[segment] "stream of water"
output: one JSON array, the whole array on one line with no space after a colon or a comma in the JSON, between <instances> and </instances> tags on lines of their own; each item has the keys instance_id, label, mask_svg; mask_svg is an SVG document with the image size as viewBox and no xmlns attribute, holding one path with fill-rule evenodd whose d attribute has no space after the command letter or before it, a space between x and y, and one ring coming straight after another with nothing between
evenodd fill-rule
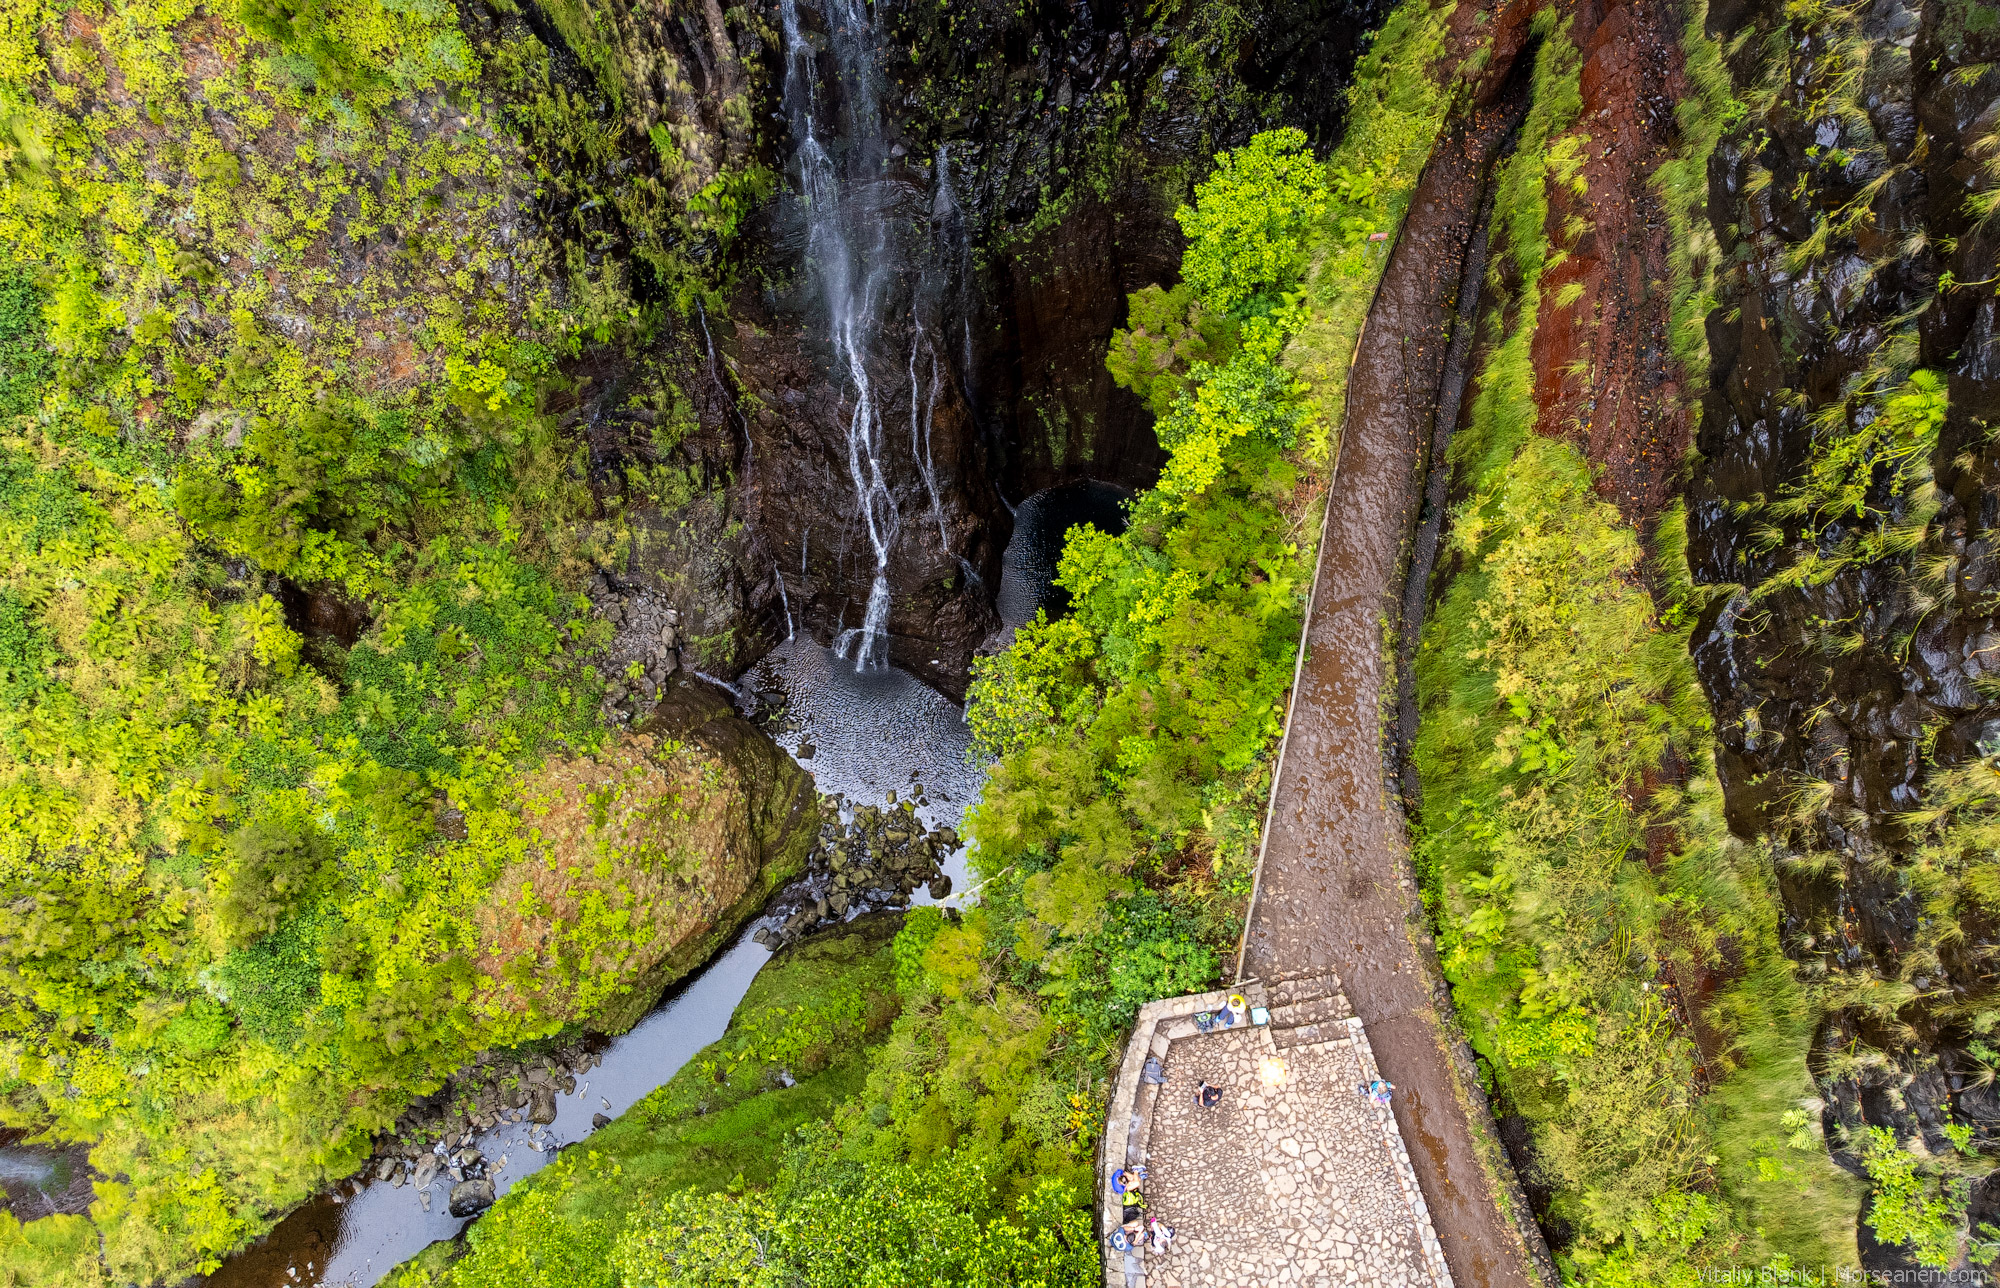
<instances>
[{"instance_id":1,"label":"stream of water","mask_svg":"<svg viewBox=\"0 0 2000 1288\"><path fill-rule=\"evenodd\" d=\"M885 667L890 603L889 560L902 521L882 457L886 438L885 411L871 363L882 329L882 312L902 270L889 220L883 217L880 174L885 159L877 87L876 42L869 13L859 0L827 0L823 11L828 29L828 46L840 75L845 128L839 140L840 161L820 139L822 100L815 45L802 33L797 0L782 0L780 10L786 54L783 103L795 150L797 192L804 204L808 230L806 263L826 305L828 334L838 367L845 373L853 403L847 431L847 463L875 566L863 625L838 644L863 670ZM915 352L911 353L913 438L916 432Z\"/></svg>"},{"instance_id":2,"label":"stream of water","mask_svg":"<svg viewBox=\"0 0 2000 1288\"><path fill-rule=\"evenodd\" d=\"M980 792L985 768L969 758L970 735L959 707L906 672L890 667L866 669L803 636L783 642L733 686L746 707L754 695L781 692L791 725L775 737L812 775L820 792L880 804L892 790L907 799L915 782L923 785L919 814L928 825L958 827ZM575 1093L556 1096L557 1119L531 1146L525 1124L501 1124L472 1140L488 1160L497 1195L544 1165L558 1148L588 1136L596 1113L620 1114L667 1080L701 1048L722 1036L734 1009L771 953L752 936L775 920L767 915L744 926L728 948L670 992L640 1024L602 1048L599 1066L578 1076ZM294 1211L264 1240L232 1258L207 1281L209 1288L370 1288L388 1271L434 1241L454 1237L468 1222L449 1216L444 1199L449 1181L433 1182L431 1208L421 1208L414 1185L350 1182ZM1020 505L998 592L1004 620L1017 627L1061 594L1049 585L1067 527L1086 520L1115 531L1122 527L1122 491L1088 482L1039 494ZM969 888L963 850L945 860L954 904ZM34 1151L16 1151L6 1157L20 1170L44 1166ZM914 903L932 902L920 889Z\"/></svg>"}]
</instances>

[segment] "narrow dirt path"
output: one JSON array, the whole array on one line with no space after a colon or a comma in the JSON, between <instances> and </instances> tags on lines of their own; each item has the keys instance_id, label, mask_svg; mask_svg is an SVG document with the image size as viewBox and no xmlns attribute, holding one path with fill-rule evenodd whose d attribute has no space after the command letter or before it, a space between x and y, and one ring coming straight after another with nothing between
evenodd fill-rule
<instances>
[{"instance_id":1,"label":"narrow dirt path","mask_svg":"<svg viewBox=\"0 0 2000 1288\"><path fill-rule=\"evenodd\" d=\"M1348 414L1316 577L1307 653L1293 710L1245 953L1245 975L1268 980L1333 969L1367 1030L1383 1075L1396 1086L1395 1111L1457 1288L1540 1288L1553 1278L1545 1250L1514 1184L1430 959L1430 938L1409 861L1406 823L1385 770L1386 625L1396 621L1407 548L1421 499L1425 459L1467 244L1479 210L1485 177L1520 109L1517 94L1458 119L1440 139L1422 176L1368 321L1347 388Z\"/></svg>"}]
</instances>

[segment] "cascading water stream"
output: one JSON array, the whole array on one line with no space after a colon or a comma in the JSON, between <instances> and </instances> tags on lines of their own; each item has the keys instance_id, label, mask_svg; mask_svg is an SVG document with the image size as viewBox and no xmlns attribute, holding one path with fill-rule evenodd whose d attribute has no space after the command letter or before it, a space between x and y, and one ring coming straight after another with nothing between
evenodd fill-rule
<instances>
[{"instance_id":1,"label":"cascading water stream","mask_svg":"<svg viewBox=\"0 0 2000 1288\"><path fill-rule=\"evenodd\" d=\"M942 365L920 319L916 324L909 360L911 438L913 455L926 488L932 516L937 526L941 543L948 552L950 547L946 523L938 491L931 442L937 401L943 385ZM929 376L927 391L919 376L919 353L928 360Z\"/></svg>"},{"instance_id":2,"label":"cascading water stream","mask_svg":"<svg viewBox=\"0 0 2000 1288\"><path fill-rule=\"evenodd\" d=\"M807 264L823 294L828 312L829 340L855 400L846 433L849 472L875 564L863 627L853 636L853 660L858 668L871 669L887 665L887 630L890 605L889 558L901 521L881 457L884 435L883 412L869 367L869 346L881 331L881 306L896 278L889 226L866 192L850 192L833 157L819 139L819 93L814 50L801 31L796 0L781 0L781 18L787 50L784 99L788 122L797 144L798 182L808 221ZM875 34L865 9L853 0L829 0L826 11L833 50L846 93L847 145L844 151L855 179L871 179L881 160L880 115L876 97ZM859 252L848 234L857 227L867 239Z\"/></svg>"}]
</instances>

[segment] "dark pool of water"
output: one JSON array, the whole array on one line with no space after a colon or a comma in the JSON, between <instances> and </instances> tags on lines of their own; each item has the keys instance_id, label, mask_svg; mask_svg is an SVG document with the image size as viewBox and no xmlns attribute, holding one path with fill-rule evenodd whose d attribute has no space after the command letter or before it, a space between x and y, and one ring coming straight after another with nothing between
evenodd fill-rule
<instances>
[{"instance_id":1,"label":"dark pool of water","mask_svg":"<svg viewBox=\"0 0 2000 1288\"><path fill-rule=\"evenodd\" d=\"M861 803L884 803L892 790L903 800L921 783L919 814L929 825L958 827L983 784L984 766L969 759L970 735L961 709L913 676L894 668L864 671L807 638L788 640L754 666L734 687L739 696L775 689L784 692L789 728L774 732L778 742L802 761L821 791ZM742 929L729 948L680 985L641 1024L604 1047L600 1066L579 1077L575 1093L557 1096L558 1120L531 1140L524 1125L502 1124L474 1138L500 1195L550 1160L555 1149L589 1135L593 1114L618 1115L670 1078L702 1047L718 1039L769 952L751 937L771 919L761 918ZM414 1185L348 1183L292 1212L267 1238L231 1259L206 1281L209 1288L365 1288L436 1240L453 1238L468 1222L447 1215L448 1178L433 1181L431 1209L423 1211ZM1082 483L1036 495L1019 507L998 596L1001 614L1010 628L1029 620L1037 606L1061 612L1067 597L1050 586L1066 529L1083 521L1122 532L1124 492L1105 484ZM954 892L943 902L956 904L969 892L965 855L962 849L944 861ZM913 903L933 902L920 889Z\"/></svg>"},{"instance_id":2,"label":"dark pool of water","mask_svg":"<svg viewBox=\"0 0 2000 1288\"><path fill-rule=\"evenodd\" d=\"M1003 573L995 604L1005 625L1017 628L1030 620L1037 608L1045 608L1053 619L1068 611L1069 595L1053 583L1066 534L1072 526L1087 523L1112 534L1122 533L1126 525L1124 505L1130 494L1112 485L1088 480L1040 492L1024 501L1015 512L1015 532L1003 557Z\"/></svg>"}]
</instances>

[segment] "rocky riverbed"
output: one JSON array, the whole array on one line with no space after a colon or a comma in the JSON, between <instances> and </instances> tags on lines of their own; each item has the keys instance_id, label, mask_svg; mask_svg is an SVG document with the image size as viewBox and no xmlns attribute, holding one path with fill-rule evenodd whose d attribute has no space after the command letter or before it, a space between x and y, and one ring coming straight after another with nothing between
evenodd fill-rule
<instances>
[{"instance_id":1,"label":"rocky riverbed","mask_svg":"<svg viewBox=\"0 0 2000 1288\"><path fill-rule=\"evenodd\" d=\"M777 948L822 927L868 911L906 907L920 888L939 901L952 894L953 878L944 871L944 858L961 847L957 832L951 827L926 827L916 810L928 801L919 780L902 793L891 791L887 805L872 805L831 798L823 805L825 820L805 877L781 894L770 910L778 922L755 932L756 941Z\"/></svg>"},{"instance_id":2,"label":"rocky riverbed","mask_svg":"<svg viewBox=\"0 0 2000 1288\"><path fill-rule=\"evenodd\" d=\"M494 1165L505 1161L490 1159L474 1139L506 1123L525 1128L525 1147L535 1153L554 1151L559 1143L546 1129L558 1120L558 1098L588 1091L588 1074L602 1062L602 1040L566 1043L534 1056L488 1051L458 1073L437 1093L414 1106L380 1144L358 1180L385 1182L397 1189L413 1184L417 1203L427 1213L433 1205L432 1183L441 1176L450 1178L447 1210L451 1217L470 1217L495 1202ZM611 1118L599 1112L600 1125Z\"/></svg>"}]
</instances>

